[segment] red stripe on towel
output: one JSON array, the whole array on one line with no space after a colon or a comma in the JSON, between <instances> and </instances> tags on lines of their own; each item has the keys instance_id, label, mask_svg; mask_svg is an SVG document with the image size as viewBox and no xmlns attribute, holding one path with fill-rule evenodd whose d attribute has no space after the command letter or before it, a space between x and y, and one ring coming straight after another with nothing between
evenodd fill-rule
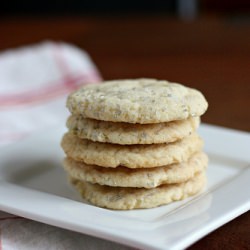
<instances>
[{"instance_id":1,"label":"red stripe on towel","mask_svg":"<svg viewBox=\"0 0 250 250\"><path fill-rule=\"evenodd\" d=\"M67 62L63 53L63 48L61 44L59 43L58 42L55 46L54 44L53 55L55 63L60 71L62 76L64 76L65 83L64 83L66 87L70 88L71 89L76 87L75 84L75 83L72 78L70 68Z\"/></svg>"},{"instance_id":2,"label":"red stripe on towel","mask_svg":"<svg viewBox=\"0 0 250 250\"><path fill-rule=\"evenodd\" d=\"M84 73L80 73L77 75L71 71L67 61L63 52L62 44L58 43L53 46L52 53L52 57L58 69L62 76L60 80L54 81L49 82L45 84L44 83L45 87L38 89L34 89L26 91L21 93L5 95L0 96L0 109L3 108L16 106L23 105L27 105L35 103L39 103L45 101L64 95L76 89L81 85L88 83L99 82L101 79L100 75L94 70L90 72Z\"/></svg>"},{"instance_id":3,"label":"red stripe on towel","mask_svg":"<svg viewBox=\"0 0 250 250\"><path fill-rule=\"evenodd\" d=\"M45 88L27 91L25 93L21 93L8 95L0 96L0 108L4 108L12 106L23 105L24 105L43 102L43 101L52 99L56 97L61 96L76 89L78 87L84 83L88 83L98 81L100 80L99 76L94 74L90 75L82 75L84 74L76 76L69 77L71 78L67 77L66 76L67 80L65 80L65 77L57 82L52 82L48 84L47 83Z\"/></svg>"}]
</instances>

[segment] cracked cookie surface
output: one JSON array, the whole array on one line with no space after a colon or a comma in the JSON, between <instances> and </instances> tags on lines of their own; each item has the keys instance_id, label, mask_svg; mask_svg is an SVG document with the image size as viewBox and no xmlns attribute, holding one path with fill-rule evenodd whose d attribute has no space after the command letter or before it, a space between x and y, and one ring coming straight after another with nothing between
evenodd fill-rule
<instances>
[{"instance_id":1,"label":"cracked cookie surface","mask_svg":"<svg viewBox=\"0 0 250 250\"><path fill-rule=\"evenodd\" d=\"M112 209L120 210L124 210L144 208L151 208L166 204L183 199L196 194L201 191L204 187L206 182L206 177L204 172L200 172L191 179L185 182L177 184L170 184L162 185L158 187L150 189L140 188L133 188L115 187L105 186L97 184L93 184L72 179L72 184L75 185L78 190L85 199L91 203L97 206Z\"/></svg>"},{"instance_id":2,"label":"cracked cookie surface","mask_svg":"<svg viewBox=\"0 0 250 250\"><path fill-rule=\"evenodd\" d=\"M155 168L151 168L131 169L125 167L109 168L104 168L99 166L87 165L81 162L77 162L70 158L66 158L64 161L64 167L68 174L73 178L82 181L86 181L91 183L110 186L123 187L153 188L164 184L168 184L184 182L193 177L198 173L206 169L208 163L208 159L205 153L201 152L197 152L190 157L187 162L183 162Z\"/></svg>"},{"instance_id":3,"label":"cracked cookie surface","mask_svg":"<svg viewBox=\"0 0 250 250\"><path fill-rule=\"evenodd\" d=\"M187 161L192 154L198 151L201 151L203 144L203 140L195 133L175 142L158 144L138 145L123 145L104 143L89 141L91 140L81 139L70 133L66 133L63 137L61 144L63 149L67 156L77 161L82 161L87 164L115 168L119 166L124 166L130 168L148 168L161 166Z\"/></svg>"},{"instance_id":4,"label":"cracked cookie surface","mask_svg":"<svg viewBox=\"0 0 250 250\"><path fill-rule=\"evenodd\" d=\"M91 85L85 86L69 95L67 102L67 107L72 114L80 114L85 117L99 120L116 122L139 123L144 124L166 122L177 120L183 120L193 116L201 116L206 110L208 106L207 102L202 93L195 89L190 88L183 85L162 80L150 79L136 79L132 80L121 80L107 81L101 84Z\"/></svg>"},{"instance_id":5,"label":"cracked cookie surface","mask_svg":"<svg viewBox=\"0 0 250 250\"><path fill-rule=\"evenodd\" d=\"M67 121L67 126L70 132L81 138L99 142L106 142L110 143L126 145L133 144L143 144L166 143L173 142L184 137L189 135L195 131L198 127L200 123L200 117L191 117L187 119L183 120L174 121L166 123L144 124L138 124L115 122L111 122L103 121L92 119L85 118L80 115L71 115Z\"/></svg>"}]
</instances>

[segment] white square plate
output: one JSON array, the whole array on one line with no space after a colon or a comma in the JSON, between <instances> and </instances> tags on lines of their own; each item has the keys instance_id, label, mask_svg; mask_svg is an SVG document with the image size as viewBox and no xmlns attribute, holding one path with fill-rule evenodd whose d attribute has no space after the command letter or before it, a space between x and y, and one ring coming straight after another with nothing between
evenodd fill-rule
<instances>
[{"instance_id":1,"label":"white square plate","mask_svg":"<svg viewBox=\"0 0 250 250\"><path fill-rule=\"evenodd\" d=\"M125 244L131 246L145 249L180 249L185 248L213 230L248 210L250 206L250 191L249 187L250 173L250 137L249 133L231 130L208 125L201 125L199 132L205 141L205 150L208 154L210 159L208 170L208 185L206 190L201 194L186 200L152 209L125 211L115 211L99 208L80 201L80 197L67 183L65 174L61 164L63 153L59 145L64 129L62 128L41 132L37 135L10 146L1 149L0 156L0 210L18 215L49 224Z\"/></svg>"}]
</instances>

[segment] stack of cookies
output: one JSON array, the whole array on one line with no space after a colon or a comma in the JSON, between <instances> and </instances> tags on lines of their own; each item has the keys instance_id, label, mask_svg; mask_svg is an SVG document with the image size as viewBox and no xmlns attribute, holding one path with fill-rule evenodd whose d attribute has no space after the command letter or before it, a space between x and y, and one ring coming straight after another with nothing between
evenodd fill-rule
<instances>
[{"instance_id":1,"label":"stack of cookies","mask_svg":"<svg viewBox=\"0 0 250 250\"><path fill-rule=\"evenodd\" d=\"M204 97L199 91L184 86L180 84L152 79L137 79L133 80L119 80L105 82L101 84L85 86L68 96L67 106L71 114L67 122L68 131L63 137L61 145L66 155L64 166L72 182L86 200L97 206L113 209L122 209L151 208L186 198L199 192L203 189L206 182L205 172L208 160L206 154L202 152L203 142L196 131L200 123L200 117L206 110L208 105Z\"/></svg>"}]
</instances>

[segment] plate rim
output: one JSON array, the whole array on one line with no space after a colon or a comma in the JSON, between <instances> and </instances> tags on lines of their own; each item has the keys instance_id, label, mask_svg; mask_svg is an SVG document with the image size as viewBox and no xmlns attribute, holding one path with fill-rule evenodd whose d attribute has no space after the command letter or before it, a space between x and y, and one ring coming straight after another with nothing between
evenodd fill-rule
<instances>
[{"instance_id":1,"label":"plate rim","mask_svg":"<svg viewBox=\"0 0 250 250\"><path fill-rule=\"evenodd\" d=\"M75 227L75 224L64 223L44 215L42 216L29 210L29 212L25 211L19 205L19 208L15 208L13 202L10 198L5 197L5 202L3 198L0 201L0 209L3 211L41 222L51 225L71 230L93 236L109 240L130 246L142 248L149 247L152 249L161 249L161 245L149 244L134 238L130 235L122 235L111 229L107 230L107 228L85 225ZM228 207L226 211L224 208L224 213L226 212L226 216L214 216L210 223L201 227L196 228L196 231L192 231L192 238L188 234L180 241L171 243L168 247L168 249L181 249L189 246L212 231L250 209L250 191L247 190L246 192L242 192L241 196L233 200L234 209ZM50 194L46 194L40 191L22 187L0 179L0 197L4 197L4 192L10 193L18 190L20 193L32 193L43 199L46 196L57 197L55 200L64 202L66 198ZM250 137L250 135L246 132L206 124L202 124L200 130L209 132L223 134L227 137L236 137L242 140L247 140L246 137ZM230 190L232 187L237 188L237 184L239 181L242 185L246 185L247 181L250 177L250 169L248 165L238 175L226 184L221 187L216 191L212 192L216 197L216 192L221 192L221 189ZM90 205L85 204L85 209L94 211L110 211L108 210L94 207ZM11 147L6 147L7 151L11 149ZM216 203L218 209L219 202ZM22 145L23 141L18 144ZM70 200L72 202L78 202ZM82 203L78 203L82 206ZM149 223L153 223L151 220ZM5 150L2 146L3 151ZM18 142L15 146L17 146ZM117 216L116 220L118 220Z\"/></svg>"}]
</instances>

